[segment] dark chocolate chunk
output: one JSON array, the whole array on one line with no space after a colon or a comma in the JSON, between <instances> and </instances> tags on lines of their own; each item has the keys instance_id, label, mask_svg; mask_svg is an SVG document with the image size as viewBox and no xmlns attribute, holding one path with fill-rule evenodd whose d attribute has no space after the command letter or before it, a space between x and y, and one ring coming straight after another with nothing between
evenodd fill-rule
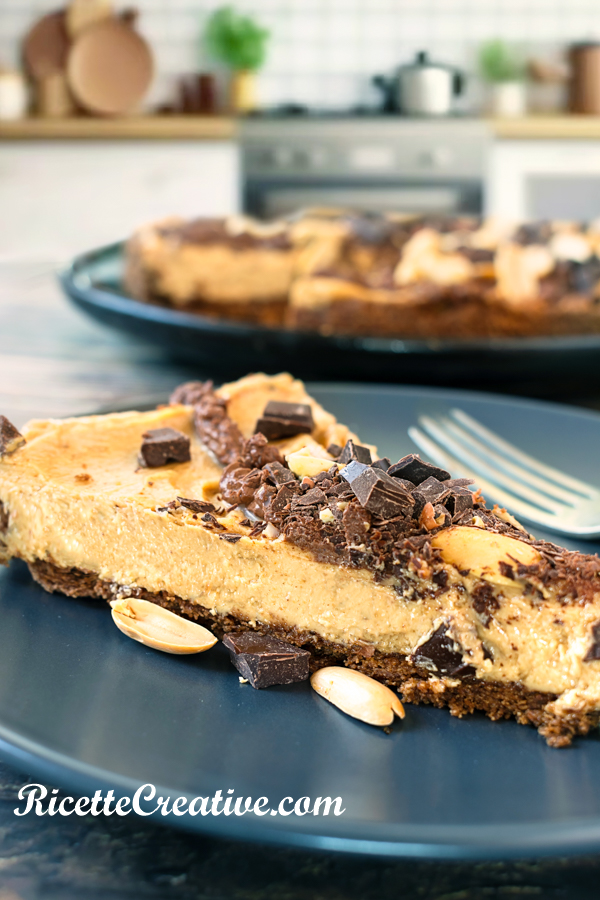
<instances>
[{"instance_id":1,"label":"dark chocolate chunk","mask_svg":"<svg viewBox=\"0 0 600 900\"><path fill-rule=\"evenodd\" d=\"M207 512L201 516L201 520L206 524L219 529L223 531L225 530L224 526L219 523L215 516Z\"/></svg>"},{"instance_id":2,"label":"dark chocolate chunk","mask_svg":"<svg viewBox=\"0 0 600 900\"><path fill-rule=\"evenodd\" d=\"M500 573L505 577L511 580L515 580L515 573L512 565L501 559L498 564Z\"/></svg>"},{"instance_id":3,"label":"dark chocolate chunk","mask_svg":"<svg viewBox=\"0 0 600 900\"><path fill-rule=\"evenodd\" d=\"M240 540L242 536L238 534L232 533L220 533L218 537L230 543L235 543Z\"/></svg>"},{"instance_id":4,"label":"dark chocolate chunk","mask_svg":"<svg viewBox=\"0 0 600 900\"><path fill-rule=\"evenodd\" d=\"M473 599L472 604L474 609L480 617L485 627L489 627L493 617L493 613L500 608L500 602L493 589L492 585L488 583L482 583L475 586L472 593Z\"/></svg>"},{"instance_id":5,"label":"dark chocolate chunk","mask_svg":"<svg viewBox=\"0 0 600 900\"><path fill-rule=\"evenodd\" d=\"M342 452L343 448L339 445L334 442L327 447L327 451L336 461Z\"/></svg>"},{"instance_id":6,"label":"dark chocolate chunk","mask_svg":"<svg viewBox=\"0 0 600 900\"><path fill-rule=\"evenodd\" d=\"M15 426L4 416L0 416L0 457L14 452L25 443L25 439Z\"/></svg>"},{"instance_id":7,"label":"dark chocolate chunk","mask_svg":"<svg viewBox=\"0 0 600 900\"><path fill-rule=\"evenodd\" d=\"M272 482L278 486L286 483L295 481L295 477L291 470L280 463L276 461L267 464L264 468L269 475Z\"/></svg>"},{"instance_id":8,"label":"dark chocolate chunk","mask_svg":"<svg viewBox=\"0 0 600 900\"><path fill-rule=\"evenodd\" d=\"M592 256L587 260L583 262L569 261L568 268L568 275L569 287L575 292L583 294L593 294L600 279L600 261L596 256Z\"/></svg>"},{"instance_id":9,"label":"dark chocolate chunk","mask_svg":"<svg viewBox=\"0 0 600 900\"><path fill-rule=\"evenodd\" d=\"M311 408L309 404L290 403L279 401L269 401L266 406L261 416L257 421L255 428L255 433L261 433L270 441L292 436L302 433L311 433L315 427Z\"/></svg>"},{"instance_id":10,"label":"dark chocolate chunk","mask_svg":"<svg viewBox=\"0 0 600 900\"><path fill-rule=\"evenodd\" d=\"M444 480L444 487L452 491L458 490L462 490L469 487L469 485L473 484L473 479L467 478L455 478L455 479Z\"/></svg>"},{"instance_id":11,"label":"dark chocolate chunk","mask_svg":"<svg viewBox=\"0 0 600 900\"><path fill-rule=\"evenodd\" d=\"M319 487L314 487L304 494L298 497L296 501L296 505L307 506L322 504L327 503L327 498L324 492Z\"/></svg>"},{"instance_id":12,"label":"dark chocolate chunk","mask_svg":"<svg viewBox=\"0 0 600 900\"><path fill-rule=\"evenodd\" d=\"M355 444L352 440L348 440L341 453L338 460L340 464L348 463L354 460L364 464L370 465L372 462L371 452L368 448L358 444Z\"/></svg>"},{"instance_id":13,"label":"dark chocolate chunk","mask_svg":"<svg viewBox=\"0 0 600 900\"><path fill-rule=\"evenodd\" d=\"M430 476L419 484L414 493L419 495L425 498L425 502L440 503L449 493L445 484L433 476Z\"/></svg>"},{"instance_id":14,"label":"dark chocolate chunk","mask_svg":"<svg viewBox=\"0 0 600 900\"><path fill-rule=\"evenodd\" d=\"M353 481L361 475L369 466L356 460L351 460L340 472L340 476L351 485Z\"/></svg>"},{"instance_id":15,"label":"dark chocolate chunk","mask_svg":"<svg viewBox=\"0 0 600 900\"><path fill-rule=\"evenodd\" d=\"M445 504L449 510L453 515L459 515L468 510L473 508L473 495L471 491L467 489L463 489L459 490L453 490L445 501Z\"/></svg>"},{"instance_id":16,"label":"dark chocolate chunk","mask_svg":"<svg viewBox=\"0 0 600 900\"><path fill-rule=\"evenodd\" d=\"M211 503L207 501L177 497L177 499L182 506L195 513L216 513L216 507Z\"/></svg>"},{"instance_id":17,"label":"dark chocolate chunk","mask_svg":"<svg viewBox=\"0 0 600 900\"><path fill-rule=\"evenodd\" d=\"M342 520L346 539L350 546L360 546L364 543L371 524L371 517L369 512L352 501L343 512Z\"/></svg>"},{"instance_id":18,"label":"dark chocolate chunk","mask_svg":"<svg viewBox=\"0 0 600 900\"><path fill-rule=\"evenodd\" d=\"M142 435L142 443L140 453L140 462L147 467L159 467L171 463L187 462L191 460L190 447L190 439L184 434L172 428L151 429Z\"/></svg>"},{"instance_id":19,"label":"dark chocolate chunk","mask_svg":"<svg viewBox=\"0 0 600 900\"><path fill-rule=\"evenodd\" d=\"M254 526L248 536L252 538L257 537L267 528L268 523L259 521L254 524Z\"/></svg>"},{"instance_id":20,"label":"dark chocolate chunk","mask_svg":"<svg viewBox=\"0 0 600 900\"><path fill-rule=\"evenodd\" d=\"M584 659L584 661L592 661L600 659L600 622L596 622L591 628L592 642Z\"/></svg>"},{"instance_id":21,"label":"dark chocolate chunk","mask_svg":"<svg viewBox=\"0 0 600 900\"><path fill-rule=\"evenodd\" d=\"M448 632L448 625L444 622L429 636L427 640L416 648L409 658L410 662L435 674L453 677L462 677L475 674L475 668L464 662L461 647Z\"/></svg>"},{"instance_id":22,"label":"dark chocolate chunk","mask_svg":"<svg viewBox=\"0 0 600 900\"><path fill-rule=\"evenodd\" d=\"M353 461L340 472L344 478L349 481L352 490L362 506L382 518L389 518L405 513L412 508L414 501L412 495L407 491L394 479L379 469ZM347 471L352 468L351 478L348 479ZM357 471L357 466L362 466L362 471Z\"/></svg>"},{"instance_id":23,"label":"dark chocolate chunk","mask_svg":"<svg viewBox=\"0 0 600 900\"><path fill-rule=\"evenodd\" d=\"M158 507L156 511L159 513L170 513L180 508L180 504L178 500L173 500L168 503L162 507Z\"/></svg>"},{"instance_id":24,"label":"dark chocolate chunk","mask_svg":"<svg viewBox=\"0 0 600 900\"><path fill-rule=\"evenodd\" d=\"M482 654L484 659L493 661L494 657L492 649L482 642Z\"/></svg>"},{"instance_id":25,"label":"dark chocolate chunk","mask_svg":"<svg viewBox=\"0 0 600 900\"><path fill-rule=\"evenodd\" d=\"M390 467L387 473L391 476L399 476L410 481L415 485L419 485L427 479L432 476L440 481L444 481L450 479L450 473L425 461L422 460L418 454L409 454Z\"/></svg>"},{"instance_id":26,"label":"dark chocolate chunk","mask_svg":"<svg viewBox=\"0 0 600 900\"><path fill-rule=\"evenodd\" d=\"M391 464L389 458L384 458L386 457L375 460L372 464L373 467L379 468L386 472Z\"/></svg>"},{"instance_id":27,"label":"dark chocolate chunk","mask_svg":"<svg viewBox=\"0 0 600 900\"><path fill-rule=\"evenodd\" d=\"M552 236L552 226L550 221L540 221L523 224L518 228L513 237L514 242L523 246L527 246L533 244L547 244Z\"/></svg>"},{"instance_id":28,"label":"dark chocolate chunk","mask_svg":"<svg viewBox=\"0 0 600 900\"><path fill-rule=\"evenodd\" d=\"M271 504L271 509L273 513L280 513L291 503L292 498L296 496L299 490L299 485L288 483L281 486Z\"/></svg>"},{"instance_id":29,"label":"dark chocolate chunk","mask_svg":"<svg viewBox=\"0 0 600 900\"><path fill-rule=\"evenodd\" d=\"M227 633L223 638L223 643L229 651L232 663L240 673L255 688L263 688L278 684L287 684L307 680L309 676L309 652L296 647L284 641L255 632Z\"/></svg>"}]
</instances>

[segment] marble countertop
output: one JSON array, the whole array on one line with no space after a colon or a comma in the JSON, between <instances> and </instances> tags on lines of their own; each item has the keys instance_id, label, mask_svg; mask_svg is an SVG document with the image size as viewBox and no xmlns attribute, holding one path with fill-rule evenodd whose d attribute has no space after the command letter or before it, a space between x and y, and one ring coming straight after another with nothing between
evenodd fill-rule
<instances>
[{"instance_id":1,"label":"marble countertop","mask_svg":"<svg viewBox=\"0 0 600 900\"><path fill-rule=\"evenodd\" d=\"M600 856L581 859L461 864L384 860L243 844L188 835L134 817L15 817L18 788L37 779L0 764L0 900L95 900L137 898L236 900L405 900L475 900L526 897L586 900L598 897ZM52 263L43 261L0 267L0 411L19 425L34 416L58 416L88 412L130 399L167 394L180 380L209 374L168 360L160 350L103 328L69 306L54 283Z\"/></svg>"}]
</instances>

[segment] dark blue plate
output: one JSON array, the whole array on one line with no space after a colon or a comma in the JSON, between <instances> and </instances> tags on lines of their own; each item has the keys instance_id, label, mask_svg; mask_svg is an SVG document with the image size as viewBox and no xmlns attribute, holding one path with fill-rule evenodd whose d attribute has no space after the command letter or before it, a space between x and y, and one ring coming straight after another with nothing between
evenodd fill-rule
<instances>
[{"instance_id":1,"label":"dark blue plate","mask_svg":"<svg viewBox=\"0 0 600 900\"><path fill-rule=\"evenodd\" d=\"M600 742L596 733L565 750L549 749L534 729L508 722L494 723L480 715L455 720L444 710L408 706L406 720L395 724L390 735L349 718L313 693L307 683L258 691L241 684L221 645L197 657L166 656L129 640L113 626L106 604L48 595L31 580L24 564L14 563L0 577L0 754L23 770L34 771L39 778L89 796L98 788L129 796L143 783L153 783L161 796L208 796L233 789L235 797L267 797L273 807L284 797L341 797L346 811L340 816L170 816L160 821L212 834L293 845L395 856L465 859L579 853L600 850ZM393 458L415 449L405 433L420 413L459 406L531 453L594 484L599 484L600 415L550 405L437 390L355 386L316 386L311 391L329 409ZM570 541L569 546L595 552L599 545Z\"/></svg>"},{"instance_id":2,"label":"dark blue plate","mask_svg":"<svg viewBox=\"0 0 600 900\"><path fill-rule=\"evenodd\" d=\"M59 276L64 291L77 306L99 321L157 344L175 358L191 361L213 376L226 381L257 370L273 373L288 369L304 379L314 379L441 385L485 389L534 396L581 396L594 391L600 384L600 335L562 337L424 341L376 338L353 338L283 330L216 319L140 302L126 295L122 286L123 244L116 244L78 256Z\"/></svg>"}]
</instances>

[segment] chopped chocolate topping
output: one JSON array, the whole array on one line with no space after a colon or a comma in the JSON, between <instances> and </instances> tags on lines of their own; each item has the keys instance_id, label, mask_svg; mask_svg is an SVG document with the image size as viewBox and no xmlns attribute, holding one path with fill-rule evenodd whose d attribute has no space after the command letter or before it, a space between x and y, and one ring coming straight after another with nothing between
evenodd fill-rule
<instances>
[{"instance_id":1,"label":"chopped chocolate topping","mask_svg":"<svg viewBox=\"0 0 600 900\"><path fill-rule=\"evenodd\" d=\"M324 492L319 487L314 487L306 493L295 500L295 504L299 506L309 506L327 503L327 498Z\"/></svg>"},{"instance_id":2,"label":"chopped chocolate topping","mask_svg":"<svg viewBox=\"0 0 600 900\"><path fill-rule=\"evenodd\" d=\"M421 460L418 454L409 454L393 465L388 471L389 476L398 476L407 479L416 485L419 485L431 476L441 481L450 480L450 473L425 461Z\"/></svg>"},{"instance_id":3,"label":"chopped chocolate topping","mask_svg":"<svg viewBox=\"0 0 600 900\"><path fill-rule=\"evenodd\" d=\"M232 533L220 533L218 537L230 543L236 543L240 540L242 536L238 534Z\"/></svg>"},{"instance_id":4,"label":"chopped chocolate topping","mask_svg":"<svg viewBox=\"0 0 600 900\"><path fill-rule=\"evenodd\" d=\"M460 489L456 490L453 490L445 502L448 509L455 516L461 515L468 510L473 509L473 493L467 489Z\"/></svg>"},{"instance_id":5,"label":"chopped chocolate topping","mask_svg":"<svg viewBox=\"0 0 600 900\"><path fill-rule=\"evenodd\" d=\"M333 443L327 447L327 451L333 458L337 460L341 453L343 448L339 444Z\"/></svg>"},{"instance_id":6,"label":"chopped chocolate topping","mask_svg":"<svg viewBox=\"0 0 600 900\"><path fill-rule=\"evenodd\" d=\"M4 534L7 532L9 523L9 514L8 509L2 501L0 501L0 534Z\"/></svg>"},{"instance_id":7,"label":"chopped chocolate topping","mask_svg":"<svg viewBox=\"0 0 600 900\"><path fill-rule=\"evenodd\" d=\"M469 487L469 485L473 484L473 480L469 478L455 478L455 479L444 480L444 487L451 491L459 491Z\"/></svg>"},{"instance_id":8,"label":"chopped chocolate topping","mask_svg":"<svg viewBox=\"0 0 600 900\"><path fill-rule=\"evenodd\" d=\"M596 622L591 628L592 642L584 659L584 661L592 661L600 659L600 622Z\"/></svg>"},{"instance_id":9,"label":"chopped chocolate topping","mask_svg":"<svg viewBox=\"0 0 600 900\"><path fill-rule=\"evenodd\" d=\"M15 426L4 416L0 416L0 457L10 454L14 452L25 443L25 439Z\"/></svg>"},{"instance_id":10,"label":"chopped chocolate topping","mask_svg":"<svg viewBox=\"0 0 600 900\"><path fill-rule=\"evenodd\" d=\"M406 511L413 506L414 500L410 493L380 469L364 466L363 470L350 480L350 486L362 506L371 512L383 518L393 517ZM354 462L345 468L342 473L343 477L347 478L346 471L352 465L362 465Z\"/></svg>"},{"instance_id":11,"label":"chopped chocolate topping","mask_svg":"<svg viewBox=\"0 0 600 900\"><path fill-rule=\"evenodd\" d=\"M481 493L468 490L470 479L450 479L449 473L420 459L415 453L405 457L388 470L352 458L340 472L336 464L313 478L300 481L290 472L278 450L260 433L244 441L236 425L226 417L226 404L214 395L211 385L193 383L173 396L196 405L196 422L198 428L198 404L203 406L205 434L221 435L237 432L237 440L226 444L228 455L235 444L236 452L230 455L221 480L221 492L227 504L243 506L263 521L253 526L249 536L256 537L271 523L290 542L311 553L319 561L372 570L376 579L392 578L394 589L407 600L435 596L446 589L440 552L431 548L430 537L447 525L472 525L474 508L484 528L492 533L505 534L536 548L542 560L533 566L507 565L502 575L523 580L535 603L542 602L541 589L550 586L563 604L587 604L600 592L600 560L535 539L487 509ZM332 455L342 455L339 446L330 446Z\"/></svg>"},{"instance_id":12,"label":"chopped chocolate topping","mask_svg":"<svg viewBox=\"0 0 600 900\"><path fill-rule=\"evenodd\" d=\"M492 585L488 583L482 582L474 587L472 594L473 598L473 608L480 616L485 627L489 627L493 617L493 613L500 608L500 602L493 589Z\"/></svg>"},{"instance_id":13,"label":"chopped chocolate topping","mask_svg":"<svg viewBox=\"0 0 600 900\"><path fill-rule=\"evenodd\" d=\"M447 623L443 623L429 636L427 640L418 646L409 658L412 663L438 675L444 675L452 677L463 677L476 674L474 667L464 663L462 649L458 643L449 633Z\"/></svg>"},{"instance_id":14,"label":"chopped chocolate topping","mask_svg":"<svg viewBox=\"0 0 600 900\"><path fill-rule=\"evenodd\" d=\"M341 453L338 460L340 464L348 463L355 460L363 464L370 465L372 462L372 457L369 448L355 443L351 440L348 440Z\"/></svg>"},{"instance_id":15,"label":"chopped chocolate topping","mask_svg":"<svg viewBox=\"0 0 600 900\"><path fill-rule=\"evenodd\" d=\"M311 433L315 427L311 407L307 404L291 403L279 401L269 401L266 406L261 416L257 421L255 428L255 433L262 433L270 442L302 433Z\"/></svg>"},{"instance_id":16,"label":"chopped chocolate topping","mask_svg":"<svg viewBox=\"0 0 600 900\"><path fill-rule=\"evenodd\" d=\"M310 653L284 641L255 632L243 632L241 633L228 633L223 638L223 643L229 651L232 663L240 673L255 688L263 688L279 684L287 684L307 680L309 676L309 667Z\"/></svg>"},{"instance_id":17,"label":"chopped chocolate topping","mask_svg":"<svg viewBox=\"0 0 600 900\"><path fill-rule=\"evenodd\" d=\"M371 516L368 511L355 502L351 502L344 511L342 519L346 540L350 546L360 546L364 544L368 532L371 526Z\"/></svg>"},{"instance_id":18,"label":"chopped chocolate topping","mask_svg":"<svg viewBox=\"0 0 600 900\"><path fill-rule=\"evenodd\" d=\"M193 382L180 386L171 397L171 402L183 402L194 407L194 421L196 430L201 440L222 464L226 465L234 461L241 451L244 443L243 436L236 423L227 416L227 402L215 394L212 382Z\"/></svg>"},{"instance_id":19,"label":"chopped chocolate topping","mask_svg":"<svg viewBox=\"0 0 600 900\"><path fill-rule=\"evenodd\" d=\"M268 524L267 522L256 522L249 535L252 538L259 536L266 528Z\"/></svg>"},{"instance_id":20,"label":"chopped chocolate topping","mask_svg":"<svg viewBox=\"0 0 600 900\"><path fill-rule=\"evenodd\" d=\"M438 505L449 496L449 492L443 483L433 476L430 476L419 484L413 493L415 505L415 515L419 515L426 504Z\"/></svg>"},{"instance_id":21,"label":"chopped chocolate topping","mask_svg":"<svg viewBox=\"0 0 600 900\"><path fill-rule=\"evenodd\" d=\"M287 467L276 461L268 464L264 467L274 485L282 485L286 483L295 482L295 476Z\"/></svg>"},{"instance_id":22,"label":"chopped chocolate topping","mask_svg":"<svg viewBox=\"0 0 600 900\"><path fill-rule=\"evenodd\" d=\"M189 462L191 458L190 449L190 439L184 434L172 428L151 429L142 435L142 442L140 452L140 463L148 467L158 467L173 463Z\"/></svg>"},{"instance_id":23,"label":"chopped chocolate topping","mask_svg":"<svg viewBox=\"0 0 600 900\"><path fill-rule=\"evenodd\" d=\"M216 513L216 508L212 503L203 500L189 499L181 497L177 497L177 499L182 506L196 513Z\"/></svg>"},{"instance_id":24,"label":"chopped chocolate topping","mask_svg":"<svg viewBox=\"0 0 600 900\"><path fill-rule=\"evenodd\" d=\"M386 457L375 460L372 464L373 467L379 468L386 472L390 468L391 464L390 459Z\"/></svg>"},{"instance_id":25,"label":"chopped chocolate topping","mask_svg":"<svg viewBox=\"0 0 600 900\"><path fill-rule=\"evenodd\" d=\"M180 508L180 504L178 500L175 500L168 502L165 506L156 508L156 512L161 513L170 513L174 512Z\"/></svg>"},{"instance_id":26,"label":"chopped chocolate topping","mask_svg":"<svg viewBox=\"0 0 600 900\"><path fill-rule=\"evenodd\" d=\"M214 527L222 531L225 530L223 524L219 523L215 516L207 512L201 516L201 521L205 523L205 525Z\"/></svg>"},{"instance_id":27,"label":"chopped chocolate topping","mask_svg":"<svg viewBox=\"0 0 600 900\"><path fill-rule=\"evenodd\" d=\"M369 467L367 464L359 462L357 460L353 460L347 464L340 472L341 477L350 484L366 471Z\"/></svg>"}]
</instances>

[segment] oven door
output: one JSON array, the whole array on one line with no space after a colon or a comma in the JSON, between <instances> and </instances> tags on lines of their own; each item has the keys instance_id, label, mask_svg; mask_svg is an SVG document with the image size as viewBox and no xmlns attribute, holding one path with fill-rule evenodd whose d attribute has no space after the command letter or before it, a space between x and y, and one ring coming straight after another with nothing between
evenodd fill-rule
<instances>
[{"instance_id":1,"label":"oven door","mask_svg":"<svg viewBox=\"0 0 600 900\"><path fill-rule=\"evenodd\" d=\"M505 140L497 142L492 152L487 193L486 213L510 220L539 220L544 219L588 221L600 218L600 154L596 141L539 139L535 140Z\"/></svg>"},{"instance_id":2,"label":"oven door","mask_svg":"<svg viewBox=\"0 0 600 900\"><path fill-rule=\"evenodd\" d=\"M310 183L255 181L250 180L246 185L244 201L245 209L250 214L268 219L287 215L301 209L310 207L351 209L356 211L424 213L480 213L482 204L481 185L476 182L422 183L403 183L360 184L349 182L336 184Z\"/></svg>"}]
</instances>

